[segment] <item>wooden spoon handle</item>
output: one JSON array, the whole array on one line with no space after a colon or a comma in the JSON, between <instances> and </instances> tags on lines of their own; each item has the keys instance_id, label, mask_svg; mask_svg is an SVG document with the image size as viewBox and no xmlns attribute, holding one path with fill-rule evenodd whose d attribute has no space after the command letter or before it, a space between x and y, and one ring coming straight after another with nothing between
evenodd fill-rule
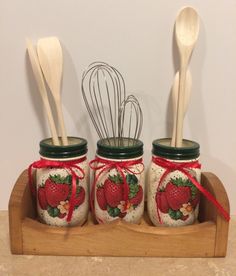
<instances>
[{"instance_id":1,"label":"wooden spoon handle","mask_svg":"<svg viewBox=\"0 0 236 276\"><path fill-rule=\"evenodd\" d=\"M62 140L62 144L66 146L67 144L68 146L68 138L66 132L64 120L62 109L61 102L59 99L55 99L57 114L60 127L61 131Z\"/></svg>"},{"instance_id":2,"label":"wooden spoon handle","mask_svg":"<svg viewBox=\"0 0 236 276\"><path fill-rule=\"evenodd\" d=\"M52 136L53 144L56 145L60 145L60 143L58 137L57 131L55 125L55 124L52 113L50 105L48 99L46 101L45 97L43 100L45 109L46 112L49 125L51 134Z\"/></svg>"},{"instance_id":3,"label":"wooden spoon handle","mask_svg":"<svg viewBox=\"0 0 236 276\"><path fill-rule=\"evenodd\" d=\"M178 102L177 107L176 126L176 140L175 147L180 147L182 146L183 132L183 128L184 110L184 100L186 77L187 66L185 63L182 67L181 65L179 80L180 78L179 85Z\"/></svg>"},{"instance_id":4,"label":"wooden spoon handle","mask_svg":"<svg viewBox=\"0 0 236 276\"><path fill-rule=\"evenodd\" d=\"M171 146L174 147L175 147L176 141L176 127L177 105L178 98L179 84L179 72L177 72L175 76L174 81L172 88L171 95L172 100L173 118L173 126L172 133ZM189 103L191 93L192 85L192 78L190 70L187 70L186 77L185 87L184 96L184 118L186 114L186 113Z\"/></svg>"}]
</instances>

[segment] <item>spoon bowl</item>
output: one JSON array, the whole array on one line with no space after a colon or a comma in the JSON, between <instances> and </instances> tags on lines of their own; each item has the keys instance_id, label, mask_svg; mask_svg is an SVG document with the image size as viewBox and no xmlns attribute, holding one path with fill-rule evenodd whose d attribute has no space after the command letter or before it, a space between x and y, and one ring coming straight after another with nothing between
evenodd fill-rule
<instances>
[{"instance_id":1,"label":"spoon bowl","mask_svg":"<svg viewBox=\"0 0 236 276\"><path fill-rule=\"evenodd\" d=\"M193 8L189 7L184 7L180 12L177 18L175 26L175 31L177 43L178 44L182 46L185 45L186 47L190 47L194 44L196 43L198 37L199 31L199 17L197 13Z\"/></svg>"}]
</instances>

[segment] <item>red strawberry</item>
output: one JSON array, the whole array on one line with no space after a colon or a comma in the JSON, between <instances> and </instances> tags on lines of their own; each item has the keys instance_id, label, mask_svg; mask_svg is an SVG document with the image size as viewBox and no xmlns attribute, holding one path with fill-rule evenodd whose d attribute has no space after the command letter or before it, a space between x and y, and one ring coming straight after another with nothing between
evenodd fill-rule
<instances>
[{"instance_id":1,"label":"red strawberry","mask_svg":"<svg viewBox=\"0 0 236 276\"><path fill-rule=\"evenodd\" d=\"M65 213L61 214L63 213L61 213L57 216L62 219L63 218L68 214Z\"/></svg>"},{"instance_id":2,"label":"red strawberry","mask_svg":"<svg viewBox=\"0 0 236 276\"><path fill-rule=\"evenodd\" d=\"M60 203L60 201L64 201L68 198L69 192L69 185L67 184L59 184L55 183L49 178L48 178L45 183L45 192L47 201L50 206L55 207L59 205Z\"/></svg>"},{"instance_id":3,"label":"red strawberry","mask_svg":"<svg viewBox=\"0 0 236 276\"><path fill-rule=\"evenodd\" d=\"M191 197L191 192L190 187L184 186L177 186L170 182L166 185L166 197L170 207L174 210L177 210L181 208L184 203L188 203Z\"/></svg>"},{"instance_id":4,"label":"red strawberry","mask_svg":"<svg viewBox=\"0 0 236 276\"><path fill-rule=\"evenodd\" d=\"M200 200L200 192L197 192L195 198L191 200L193 201L190 201L193 208L194 209L195 209Z\"/></svg>"},{"instance_id":5,"label":"red strawberry","mask_svg":"<svg viewBox=\"0 0 236 276\"><path fill-rule=\"evenodd\" d=\"M139 186L139 189L137 193L134 197L129 200L130 203L134 205L138 205L142 202L143 196L143 190L142 186Z\"/></svg>"},{"instance_id":6,"label":"red strawberry","mask_svg":"<svg viewBox=\"0 0 236 276\"><path fill-rule=\"evenodd\" d=\"M45 188L40 187L38 190L38 201L41 208L41 209L46 210L48 205L45 192Z\"/></svg>"},{"instance_id":7,"label":"red strawberry","mask_svg":"<svg viewBox=\"0 0 236 276\"><path fill-rule=\"evenodd\" d=\"M181 220L186 221L189 217L189 215L184 215L186 216L182 215Z\"/></svg>"},{"instance_id":8,"label":"red strawberry","mask_svg":"<svg viewBox=\"0 0 236 276\"><path fill-rule=\"evenodd\" d=\"M105 210L107 209L107 202L105 197L104 188L105 187L98 187L96 191L96 196L98 204L100 208L100 209Z\"/></svg>"},{"instance_id":9,"label":"red strawberry","mask_svg":"<svg viewBox=\"0 0 236 276\"><path fill-rule=\"evenodd\" d=\"M125 211L124 213L120 212L119 216L120 218L124 218L125 217L127 213Z\"/></svg>"},{"instance_id":10,"label":"red strawberry","mask_svg":"<svg viewBox=\"0 0 236 276\"><path fill-rule=\"evenodd\" d=\"M116 176L109 176L109 178L105 180L104 184L104 188L105 196L107 202L110 207L115 207L119 205L120 201L122 201L123 197L123 186L121 177L118 175Z\"/></svg>"},{"instance_id":11,"label":"red strawberry","mask_svg":"<svg viewBox=\"0 0 236 276\"><path fill-rule=\"evenodd\" d=\"M168 213L170 207L169 206L166 196L166 192L164 192L158 191L156 194L156 203L159 210L163 213Z\"/></svg>"},{"instance_id":12,"label":"red strawberry","mask_svg":"<svg viewBox=\"0 0 236 276\"><path fill-rule=\"evenodd\" d=\"M84 202L85 198L85 192L84 188L80 186L79 188L79 192L76 198L75 199L75 207L79 206Z\"/></svg>"}]
</instances>

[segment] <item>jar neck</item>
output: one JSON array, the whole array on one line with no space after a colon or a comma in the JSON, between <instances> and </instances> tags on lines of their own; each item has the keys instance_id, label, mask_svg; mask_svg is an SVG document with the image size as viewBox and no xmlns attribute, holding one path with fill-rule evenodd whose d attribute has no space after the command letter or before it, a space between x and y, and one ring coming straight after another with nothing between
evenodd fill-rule
<instances>
[{"instance_id":1,"label":"jar neck","mask_svg":"<svg viewBox=\"0 0 236 276\"><path fill-rule=\"evenodd\" d=\"M112 145L109 139L102 139L97 142L97 149L96 154L102 158L104 158L112 160L119 160L117 161L124 160L129 160L133 159L138 158L143 155L143 145L142 141L135 139L125 138L123 137L120 141L119 139L120 144L119 145L114 143Z\"/></svg>"},{"instance_id":2,"label":"jar neck","mask_svg":"<svg viewBox=\"0 0 236 276\"><path fill-rule=\"evenodd\" d=\"M169 138L163 138L161 139L157 139L153 141L152 146L153 144L152 151L153 154L162 158L171 160L176 161L196 160L199 157L200 153L200 145L196 142L189 140L184 139L182 142L182 147L173 147L170 145L171 139Z\"/></svg>"},{"instance_id":3,"label":"jar neck","mask_svg":"<svg viewBox=\"0 0 236 276\"><path fill-rule=\"evenodd\" d=\"M40 156L49 160L68 160L72 159L72 160L84 155L87 153L87 142L85 139L78 137L72 137L68 136L68 145L58 145L60 146L53 145L52 139L50 138L45 139L40 142L40 150L39 152Z\"/></svg>"}]
</instances>

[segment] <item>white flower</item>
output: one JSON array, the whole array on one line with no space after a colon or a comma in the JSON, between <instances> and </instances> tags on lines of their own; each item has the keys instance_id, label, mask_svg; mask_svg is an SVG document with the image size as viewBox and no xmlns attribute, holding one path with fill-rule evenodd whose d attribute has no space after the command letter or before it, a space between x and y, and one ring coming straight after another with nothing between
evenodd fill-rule
<instances>
[{"instance_id":1,"label":"white flower","mask_svg":"<svg viewBox=\"0 0 236 276\"><path fill-rule=\"evenodd\" d=\"M186 216L192 213L193 212L193 208L191 204L189 203L185 204L183 204L181 208L180 207L180 211L184 214L182 215Z\"/></svg>"},{"instance_id":2,"label":"white flower","mask_svg":"<svg viewBox=\"0 0 236 276\"><path fill-rule=\"evenodd\" d=\"M64 201L60 201L60 205L57 206L57 207L60 211L61 214L67 214L69 209L69 204L68 200Z\"/></svg>"},{"instance_id":3,"label":"white flower","mask_svg":"<svg viewBox=\"0 0 236 276\"><path fill-rule=\"evenodd\" d=\"M120 203L117 207L120 209L121 213L124 213L128 211L129 209L129 211L133 210L133 206L128 202L122 201L120 201Z\"/></svg>"}]
</instances>

